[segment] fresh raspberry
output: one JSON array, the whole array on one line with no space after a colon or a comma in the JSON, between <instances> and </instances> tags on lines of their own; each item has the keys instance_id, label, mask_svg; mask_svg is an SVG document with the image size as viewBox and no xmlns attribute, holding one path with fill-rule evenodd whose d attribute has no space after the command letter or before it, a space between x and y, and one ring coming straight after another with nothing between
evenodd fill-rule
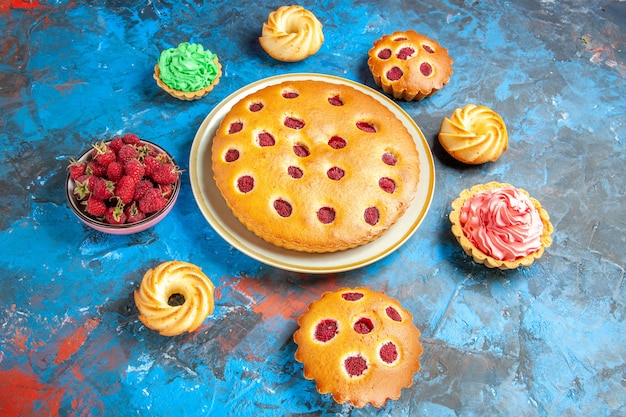
<instances>
[{"instance_id":1,"label":"fresh raspberry","mask_svg":"<svg viewBox=\"0 0 626 417\"><path fill-rule=\"evenodd\" d=\"M136 181L131 177L127 176L123 176L117 183L115 187L114 195L118 197L124 204L128 204L132 202L134 196Z\"/></svg>"},{"instance_id":2,"label":"fresh raspberry","mask_svg":"<svg viewBox=\"0 0 626 417\"><path fill-rule=\"evenodd\" d=\"M113 152L117 153L121 148L124 144L124 143L121 136L120 138L119 136L111 140L111 141L109 144L109 146Z\"/></svg>"},{"instance_id":3,"label":"fresh raspberry","mask_svg":"<svg viewBox=\"0 0 626 417\"><path fill-rule=\"evenodd\" d=\"M139 159L139 153L134 145L124 144L120 149L117 154L117 158L121 163L125 165L129 161L133 159Z\"/></svg>"},{"instance_id":4,"label":"fresh raspberry","mask_svg":"<svg viewBox=\"0 0 626 417\"><path fill-rule=\"evenodd\" d=\"M109 164L117 159L116 153L104 142L100 142L93 145L95 152L93 160L100 165L105 167Z\"/></svg>"},{"instance_id":5,"label":"fresh raspberry","mask_svg":"<svg viewBox=\"0 0 626 417\"><path fill-rule=\"evenodd\" d=\"M137 201L133 201L132 203L125 206L124 209L124 213L126 216L126 223L135 223L142 220L146 218L146 214L139 210Z\"/></svg>"},{"instance_id":6,"label":"fresh raspberry","mask_svg":"<svg viewBox=\"0 0 626 417\"><path fill-rule=\"evenodd\" d=\"M174 185L172 184L159 184L158 187L160 189L161 193L162 196L167 199L172 195L174 189Z\"/></svg>"},{"instance_id":7,"label":"fresh raspberry","mask_svg":"<svg viewBox=\"0 0 626 417\"><path fill-rule=\"evenodd\" d=\"M115 185L112 181L101 178L96 178L92 194L92 197L102 200L106 200L112 197L115 190Z\"/></svg>"},{"instance_id":8,"label":"fresh raspberry","mask_svg":"<svg viewBox=\"0 0 626 417\"><path fill-rule=\"evenodd\" d=\"M163 163L152 173L151 177L154 182L158 184L170 184L174 183L178 180L179 176L179 172L176 166L172 164Z\"/></svg>"},{"instance_id":9,"label":"fresh raspberry","mask_svg":"<svg viewBox=\"0 0 626 417\"><path fill-rule=\"evenodd\" d=\"M102 177L106 175L106 171L107 167L99 164L95 161L91 160L93 161L88 162L86 166L85 173L99 177Z\"/></svg>"},{"instance_id":10,"label":"fresh raspberry","mask_svg":"<svg viewBox=\"0 0 626 417\"><path fill-rule=\"evenodd\" d=\"M104 201L96 198L90 197L85 203L85 209L87 213L93 216L98 217L104 216L107 210L107 207Z\"/></svg>"},{"instance_id":11,"label":"fresh raspberry","mask_svg":"<svg viewBox=\"0 0 626 417\"><path fill-rule=\"evenodd\" d=\"M84 174L75 180L75 184L73 192L78 198L79 200L83 200L91 195L91 193L94 187L96 177L88 174Z\"/></svg>"},{"instance_id":12,"label":"fresh raspberry","mask_svg":"<svg viewBox=\"0 0 626 417\"><path fill-rule=\"evenodd\" d=\"M150 156L154 156L158 154L154 147L148 144L144 144L142 145L135 145L135 149L136 149L138 153L138 157L137 157L140 161L144 159L145 157Z\"/></svg>"},{"instance_id":13,"label":"fresh raspberry","mask_svg":"<svg viewBox=\"0 0 626 417\"><path fill-rule=\"evenodd\" d=\"M145 169L143 164L139 160L133 159L125 163L124 170L124 175L133 178L137 183L143 179L145 173Z\"/></svg>"},{"instance_id":14,"label":"fresh raspberry","mask_svg":"<svg viewBox=\"0 0 626 417\"><path fill-rule=\"evenodd\" d=\"M123 135L122 139L125 144L136 145L140 145L141 142L139 137L135 134L131 133L127 133Z\"/></svg>"},{"instance_id":15,"label":"fresh raspberry","mask_svg":"<svg viewBox=\"0 0 626 417\"><path fill-rule=\"evenodd\" d=\"M116 206L108 208L104 216L105 221L110 224L116 225L126 223L127 217L124 211L124 206L120 201Z\"/></svg>"},{"instance_id":16,"label":"fresh raspberry","mask_svg":"<svg viewBox=\"0 0 626 417\"><path fill-rule=\"evenodd\" d=\"M145 194L147 190L154 188L154 187L153 183L149 180L147 179L143 179L137 183L135 187L133 199L137 201L141 200Z\"/></svg>"},{"instance_id":17,"label":"fresh raspberry","mask_svg":"<svg viewBox=\"0 0 626 417\"><path fill-rule=\"evenodd\" d=\"M107 174L106 174L108 179L115 182L119 181L124 174L124 167L120 162L116 161L114 161L107 166Z\"/></svg>"},{"instance_id":18,"label":"fresh raspberry","mask_svg":"<svg viewBox=\"0 0 626 417\"><path fill-rule=\"evenodd\" d=\"M75 180L81 176L84 175L86 167L86 163L84 162L79 162L73 159L71 159L68 167L69 171L70 179Z\"/></svg>"},{"instance_id":19,"label":"fresh raspberry","mask_svg":"<svg viewBox=\"0 0 626 417\"><path fill-rule=\"evenodd\" d=\"M157 170L161 163L157 158L158 157L149 155L150 156L146 156L143 160L144 168L144 175L147 177L151 177L153 173Z\"/></svg>"},{"instance_id":20,"label":"fresh raspberry","mask_svg":"<svg viewBox=\"0 0 626 417\"><path fill-rule=\"evenodd\" d=\"M146 214L149 214L157 212L163 209L167 204L167 200L161 194L160 190L156 188L151 189L146 191L145 195L139 202L139 210Z\"/></svg>"}]
</instances>

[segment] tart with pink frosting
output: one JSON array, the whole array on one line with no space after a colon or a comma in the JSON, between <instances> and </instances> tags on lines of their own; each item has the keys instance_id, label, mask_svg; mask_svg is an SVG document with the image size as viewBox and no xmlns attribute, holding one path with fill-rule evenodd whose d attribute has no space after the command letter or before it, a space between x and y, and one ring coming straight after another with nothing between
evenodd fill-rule
<instances>
[{"instance_id":1,"label":"tart with pink frosting","mask_svg":"<svg viewBox=\"0 0 626 417\"><path fill-rule=\"evenodd\" d=\"M524 190L505 183L490 182L486 184L479 184L462 191L459 197L452 202L453 209L449 217L452 224L452 232L466 253L477 262L491 268L512 269L522 266L528 266L543 255L545 248L551 245L553 228L547 212L537 200L533 198Z\"/></svg>"}]
</instances>

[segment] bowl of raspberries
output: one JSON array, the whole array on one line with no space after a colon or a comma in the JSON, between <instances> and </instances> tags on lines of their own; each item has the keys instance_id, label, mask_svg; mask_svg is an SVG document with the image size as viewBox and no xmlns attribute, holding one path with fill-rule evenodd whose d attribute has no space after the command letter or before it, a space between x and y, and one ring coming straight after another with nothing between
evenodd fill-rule
<instances>
[{"instance_id":1,"label":"bowl of raspberries","mask_svg":"<svg viewBox=\"0 0 626 417\"><path fill-rule=\"evenodd\" d=\"M174 205L180 190L180 171L172 156L162 148L131 133L115 136L112 140L103 140L98 142L76 159L71 159L68 168L66 190L68 205L81 221L96 230L107 233L120 235L141 232L153 226L165 217Z\"/></svg>"}]
</instances>

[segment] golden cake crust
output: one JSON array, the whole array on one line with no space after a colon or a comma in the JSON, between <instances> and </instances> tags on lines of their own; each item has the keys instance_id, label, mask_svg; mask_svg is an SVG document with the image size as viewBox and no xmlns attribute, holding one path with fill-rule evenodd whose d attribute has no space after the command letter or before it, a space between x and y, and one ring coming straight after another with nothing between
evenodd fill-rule
<instances>
[{"instance_id":1,"label":"golden cake crust","mask_svg":"<svg viewBox=\"0 0 626 417\"><path fill-rule=\"evenodd\" d=\"M452 203L452 212L448 215L452 225L451 228L453 234L467 255L473 258L475 262L482 264L490 268L496 268L504 270L515 269L519 267L529 266L533 264L535 260L541 258L546 248L550 246L552 242L552 235L554 228L550 220L548 212L544 209L539 201L529 195L527 191L523 189L515 187L508 183L491 182L484 184L477 184L468 189L462 190L459 196ZM485 253L478 248L465 236L460 219L462 205L473 196L481 191L499 189L505 187L514 187L520 192L527 196L533 205L537 210L543 226L543 230L540 238L541 246L538 250L527 255L510 261L497 259Z\"/></svg>"},{"instance_id":2,"label":"golden cake crust","mask_svg":"<svg viewBox=\"0 0 626 417\"><path fill-rule=\"evenodd\" d=\"M420 369L419 359L423 349L419 339L421 334L414 324L411 313L402 307L398 301L380 292L364 288L344 288L335 292L327 292L319 299L311 303L307 311L298 320L299 327L292 338L298 346L295 355L296 360L304 364L304 378L315 380L317 389L321 394L330 393L338 403L349 402L356 407L362 407L369 403L376 407L382 407L388 399L396 400L400 397L402 389L412 385L414 373Z\"/></svg>"},{"instance_id":3,"label":"golden cake crust","mask_svg":"<svg viewBox=\"0 0 626 417\"><path fill-rule=\"evenodd\" d=\"M438 137L440 144L454 158L461 162L469 164L480 164L496 161L508 148L508 136L506 126L500 115L490 108L483 105L468 104L462 108L455 109L451 116L443 119Z\"/></svg>"},{"instance_id":4,"label":"golden cake crust","mask_svg":"<svg viewBox=\"0 0 626 417\"><path fill-rule=\"evenodd\" d=\"M377 40L368 52L368 64L376 84L382 88L384 92L398 99L409 101L420 100L429 97L438 91L448 82L453 72L452 66L453 60L449 57L447 49L443 48L438 42L412 30L396 31L390 35L386 35Z\"/></svg>"},{"instance_id":5,"label":"golden cake crust","mask_svg":"<svg viewBox=\"0 0 626 417\"><path fill-rule=\"evenodd\" d=\"M153 269L148 269L144 275L139 289L134 291L134 299L139 312L139 319L147 327L156 331L165 336L173 336L196 330L213 311L214 307L214 286L208 277L204 274L199 266L184 261L168 261L162 263ZM170 305L168 302L171 296L176 294L184 296L184 303L180 305Z\"/></svg>"},{"instance_id":6,"label":"golden cake crust","mask_svg":"<svg viewBox=\"0 0 626 417\"><path fill-rule=\"evenodd\" d=\"M354 247L371 241L388 229L407 209L415 195L419 177L419 157L414 140L402 122L388 109L374 98L349 86L322 81L305 80L285 82L263 88L237 102L226 115L217 130L212 145L212 165L216 184L232 212L252 232L269 242L284 248L308 252L330 252ZM292 211L285 217L285 208ZM376 132L363 131L372 127Z\"/></svg>"}]
</instances>

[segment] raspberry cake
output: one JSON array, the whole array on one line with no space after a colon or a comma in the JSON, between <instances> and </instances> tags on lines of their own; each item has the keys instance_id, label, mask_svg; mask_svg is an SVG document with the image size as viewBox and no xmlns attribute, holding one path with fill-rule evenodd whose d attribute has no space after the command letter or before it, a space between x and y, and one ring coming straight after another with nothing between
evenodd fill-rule
<instances>
[{"instance_id":1,"label":"raspberry cake","mask_svg":"<svg viewBox=\"0 0 626 417\"><path fill-rule=\"evenodd\" d=\"M415 195L419 177L419 156L413 138L401 121L383 104L375 98L348 85L314 80L284 82L264 87L237 102L225 116L217 130L212 143L212 166L217 187L235 216L251 231L268 242L284 248L306 252L332 252L358 246L374 240L395 223L409 206Z\"/></svg>"},{"instance_id":2,"label":"raspberry cake","mask_svg":"<svg viewBox=\"0 0 626 417\"><path fill-rule=\"evenodd\" d=\"M321 394L330 393L338 403L349 402L356 407L362 407L369 403L376 407L382 407L388 399L396 400L401 396L401 389L412 385L414 373L420 369L420 356L424 350L419 340L421 333L413 324L411 312L401 307L398 301L382 293L364 288L346 289L326 293L318 300L314 301L298 320L299 329L294 333L293 340L298 345L294 359L304 364L304 378L315 380L317 389Z\"/></svg>"},{"instance_id":3,"label":"raspberry cake","mask_svg":"<svg viewBox=\"0 0 626 417\"><path fill-rule=\"evenodd\" d=\"M407 101L420 100L431 96L441 89L449 80L453 72L452 67L453 60L448 56L448 51L437 42L412 30L398 31L378 39L368 53L368 65L376 83L386 93L391 95L395 98Z\"/></svg>"}]
</instances>

